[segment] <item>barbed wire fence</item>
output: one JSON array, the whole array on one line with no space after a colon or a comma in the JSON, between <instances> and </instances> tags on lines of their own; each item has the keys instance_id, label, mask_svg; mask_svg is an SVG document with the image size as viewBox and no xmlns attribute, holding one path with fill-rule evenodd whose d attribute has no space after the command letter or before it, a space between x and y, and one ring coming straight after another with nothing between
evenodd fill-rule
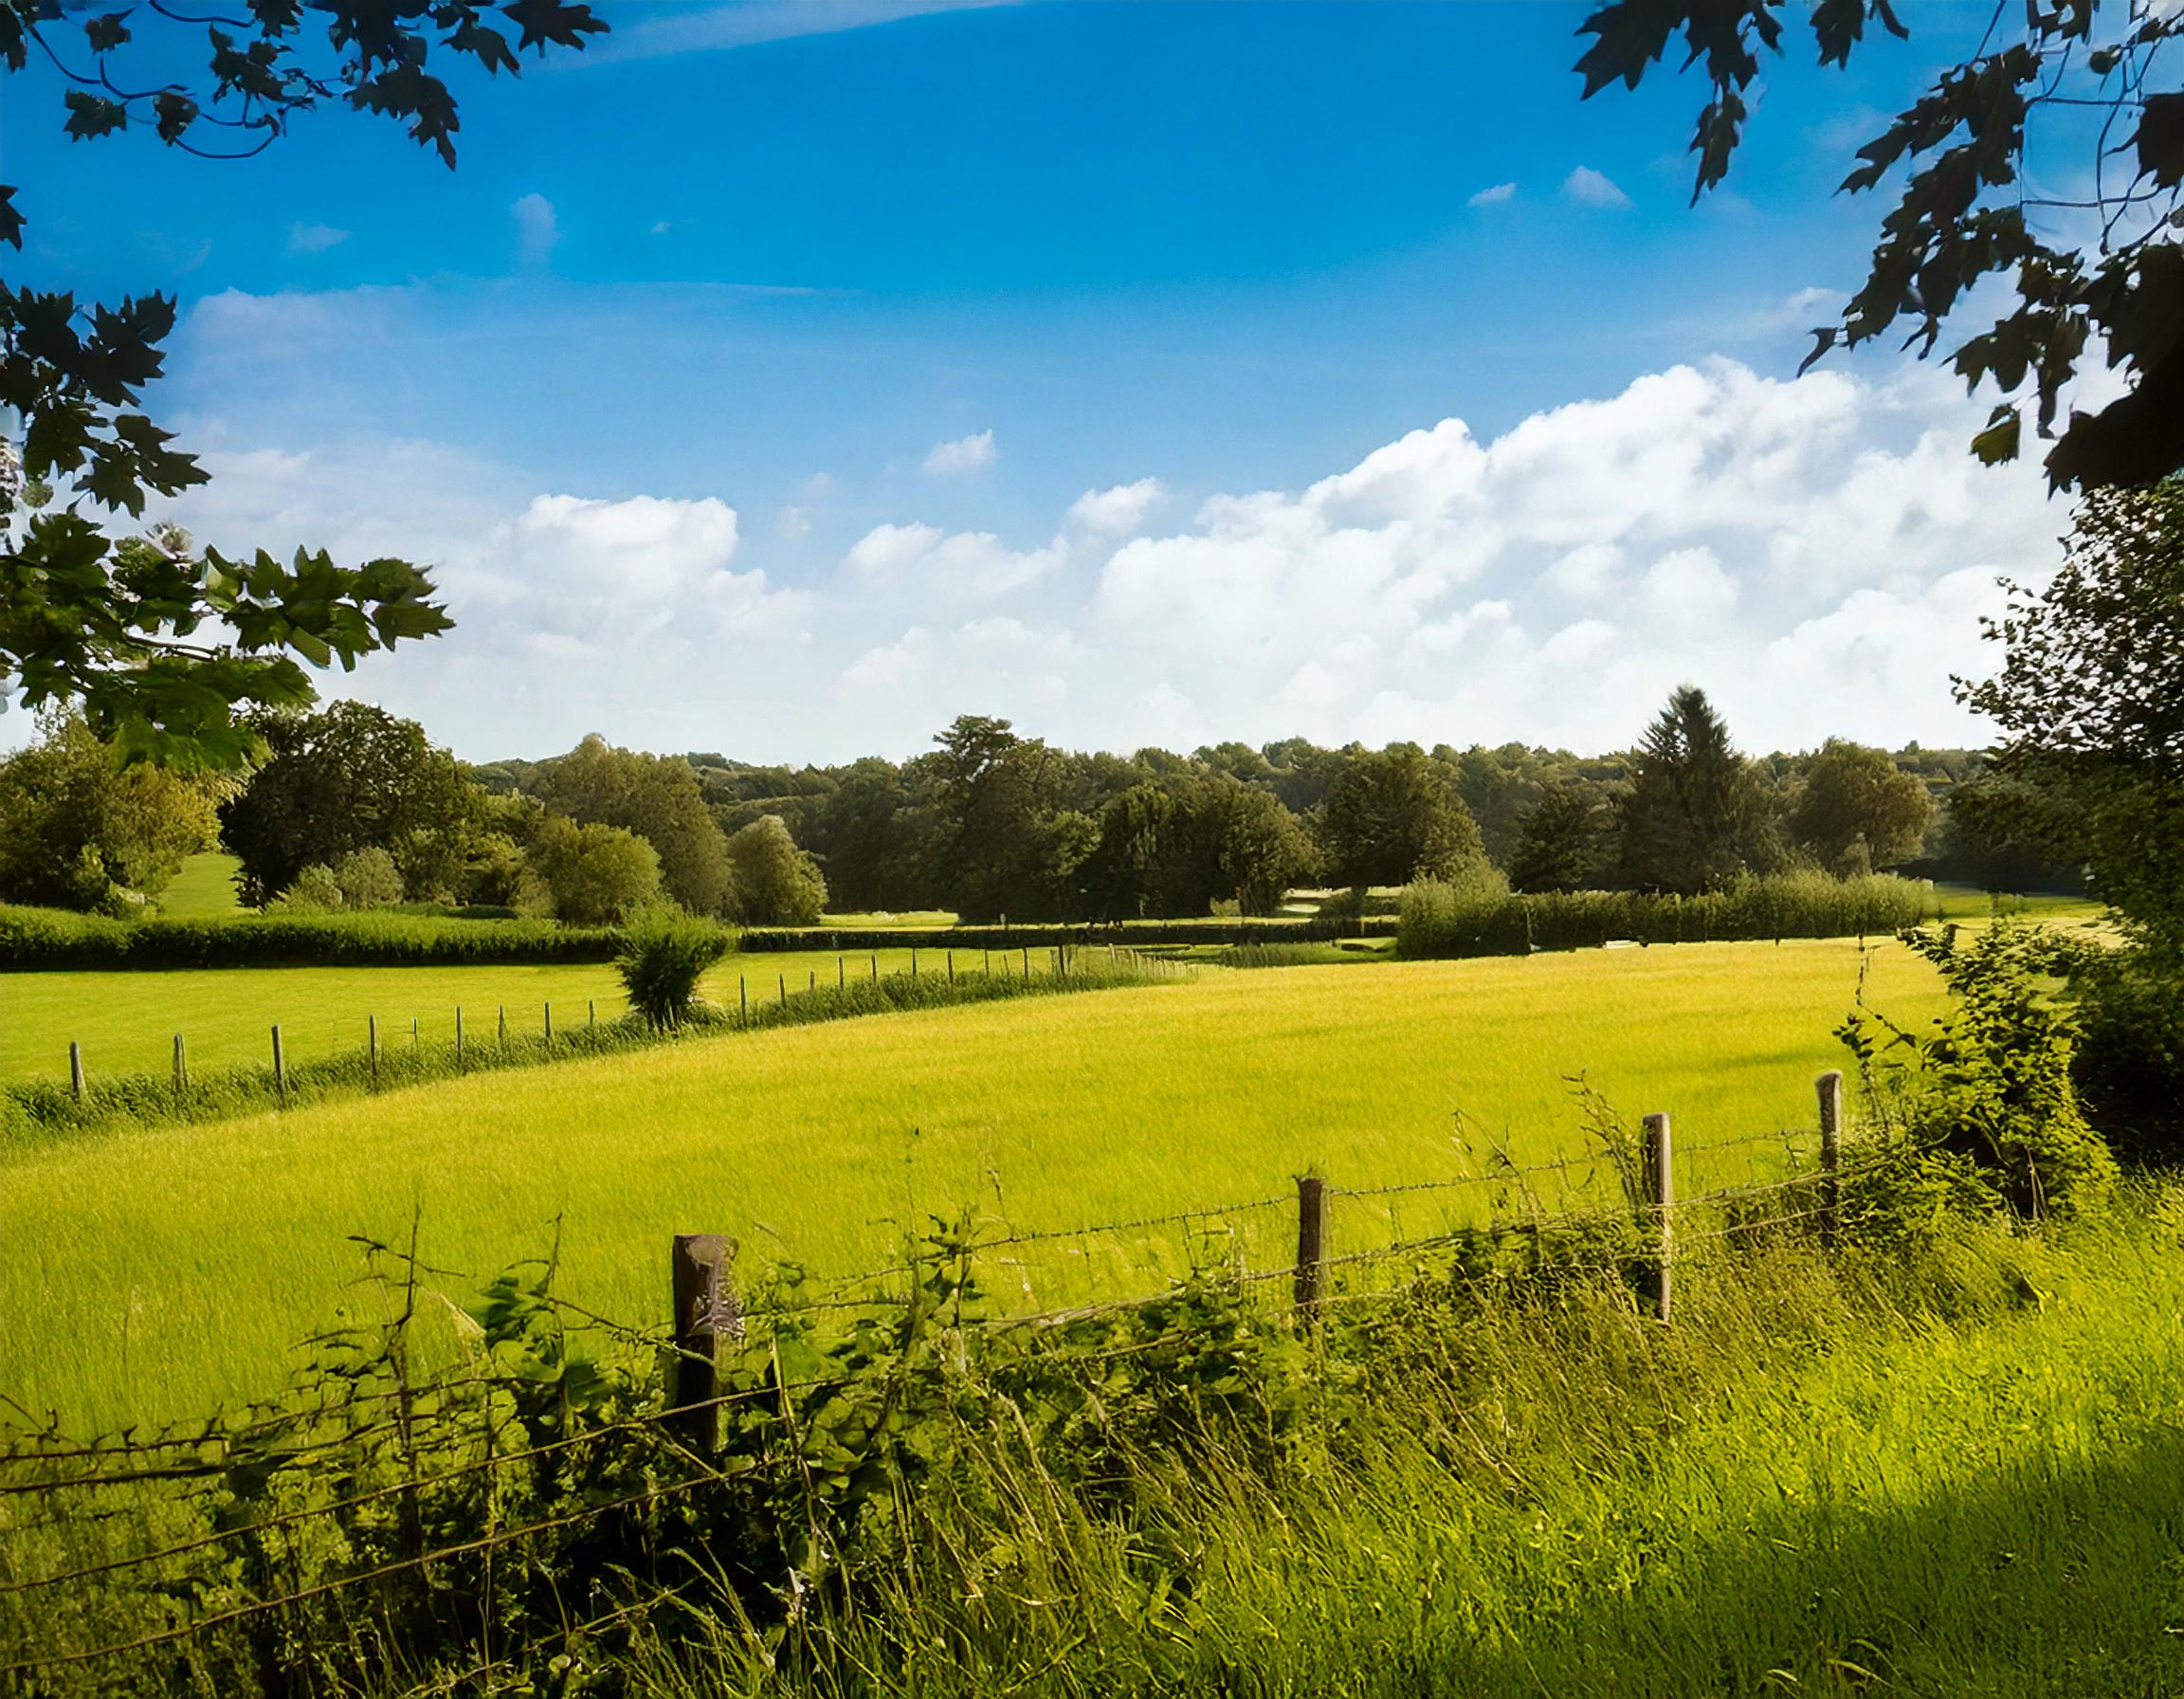
<instances>
[{"instance_id":1,"label":"barbed wire fence","mask_svg":"<svg viewBox=\"0 0 2184 1699\"><path fill-rule=\"evenodd\" d=\"M1844 1159L1841 1075L1820 1076L1818 1141L1795 1128L1675 1146L1668 1116L1647 1116L1633 1160L1610 1155L1518 1164L1500 1153L1482 1174L1374 1186L1338 1186L1308 1174L1289 1195L1051 1231L972 1222L928 1242L931 1251L820 1287L794 1281L741 1296L729 1279L736 1245L722 1234L676 1235L670 1325L612 1319L552 1291L553 1258L535 1280L505 1273L486 1288L481 1345L456 1374L415 1376L409 1335L421 1314L457 1311L430 1281L478 1281L367 1241L391 1318L381 1333L322 1335L315 1366L287 1396L182 1428L79 1438L20 1408L0 1434L0 1692L40 1696L122 1690L138 1677L150 1690L313 1692L293 1674L328 1658L382 1659L428 1620L476 1651L464 1690L491 1690L498 1637L520 1616L538 1631L526 1551L616 1552L544 1618L572 1650L644 1623L701 1563L682 1546L695 1526L811 1518L815 1475L840 1475L810 1415L861 1384L856 1358L803 1373L791 1347L824 1324L897 1326L920 1314L964 1342L1010 1336L1091 1362L1189 1345L1208 1323L1179 1287L1023 1310L985 1307L971 1278L977 1265L1172 1230L1227 1244L1228 1257L1193 1266L1190 1280L1231 1293L1258 1320L1310 1341L1346 1317L1541 1272L1615 1282L1652 1322L1672 1324L1676 1273L1712 1249L1806 1233L1829 1246L1856 1218L1844 1186L1865 1164ZM1251 1257L1236 1225L1277 1226L1288 1215L1295 1255ZM1695 1187L1695 1169L1745 1160L1745 1183ZM640 1365L610 1396L599 1392L601 1352ZM760 1367L722 1386L723 1349ZM1441 1210L1429 1230L1405 1231L1403 1211ZM1105 1318L1130 1324L1111 1336L1085 1332Z\"/></svg>"}]
</instances>

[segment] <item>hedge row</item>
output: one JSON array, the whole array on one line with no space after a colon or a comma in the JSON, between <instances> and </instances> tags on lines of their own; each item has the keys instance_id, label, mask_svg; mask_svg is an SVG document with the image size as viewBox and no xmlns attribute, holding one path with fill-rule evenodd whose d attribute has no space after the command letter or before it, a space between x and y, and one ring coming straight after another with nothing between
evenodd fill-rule
<instances>
[{"instance_id":1,"label":"hedge row","mask_svg":"<svg viewBox=\"0 0 2184 1699\"><path fill-rule=\"evenodd\" d=\"M939 949L1049 949L1059 945L1113 944L1119 946L1310 943L1347 938L1393 936L1398 928L1395 916L1367 917L1362 920L1316 918L1227 922L1151 921L1010 925L962 925L941 928L900 929L872 928L851 929L807 928L745 930L739 947L746 952L870 950L912 946Z\"/></svg>"},{"instance_id":2,"label":"hedge row","mask_svg":"<svg viewBox=\"0 0 2184 1699\"><path fill-rule=\"evenodd\" d=\"M196 919L166 918L126 922L54 909L0 905L0 970L127 969L320 965L446 965L609 961L616 953L619 936L610 928L574 928L541 920L477 920L386 912L318 915L244 915Z\"/></svg>"},{"instance_id":3,"label":"hedge row","mask_svg":"<svg viewBox=\"0 0 2184 1699\"><path fill-rule=\"evenodd\" d=\"M1655 943L1887 935L1938 916L1938 904L1932 885L1882 874L1841 881L1824 873L1802 872L1747 878L1723 890L1695 896L1602 891L1525 895L1423 882L1405 890L1396 950L1406 958L1459 958L1601 946L1614 940Z\"/></svg>"}]
</instances>

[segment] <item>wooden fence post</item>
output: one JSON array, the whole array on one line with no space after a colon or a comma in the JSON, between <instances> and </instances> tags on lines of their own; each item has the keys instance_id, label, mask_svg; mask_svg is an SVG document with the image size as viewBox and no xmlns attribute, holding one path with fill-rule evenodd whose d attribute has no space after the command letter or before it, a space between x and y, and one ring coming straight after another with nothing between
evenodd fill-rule
<instances>
[{"instance_id":1,"label":"wooden fence post","mask_svg":"<svg viewBox=\"0 0 2184 1699\"><path fill-rule=\"evenodd\" d=\"M1837 1069L1822 1073L1816 1081L1820 1130L1821 1191L1820 1238L1824 1247L1833 1247L1839 1231L1841 1139L1844 1093L1843 1074Z\"/></svg>"},{"instance_id":2,"label":"wooden fence post","mask_svg":"<svg viewBox=\"0 0 2184 1699\"><path fill-rule=\"evenodd\" d=\"M1294 1302L1302 1324L1309 1329L1318 1326L1320 1304L1323 1293L1325 1210L1324 1179L1308 1174L1298 1178L1298 1245L1293 1288Z\"/></svg>"},{"instance_id":3,"label":"wooden fence post","mask_svg":"<svg viewBox=\"0 0 2184 1699\"><path fill-rule=\"evenodd\" d=\"M686 1444L705 1457L711 1457L717 1447L718 1409L713 1403L717 1386L717 1351L721 1333L739 1339L743 1331L739 1306L725 1271L736 1251L736 1242L724 1234L676 1234L672 1246L672 1296L677 1355L670 1409L676 1413L675 1426Z\"/></svg>"},{"instance_id":4,"label":"wooden fence post","mask_svg":"<svg viewBox=\"0 0 2184 1699\"><path fill-rule=\"evenodd\" d=\"M375 1014L368 1014L368 1054L370 1077L373 1089L376 1090L379 1083L379 1046Z\"/></svg>"},{"instance_id":5,"label":"wooden fence post","mask_svg":"<svg viewBox=\"0 0 2184 1699\"><path fill-rule=\"evenodd\" d=\"M879 977L877 963L877 957L875 952L870 958L870 974L871 981L876 984Z\"/></svg>"},{"instance_id":6,"label":"wooden fence post","mask_svg":"<svg viewBox=\"0 0 2184 1699\"><path fill-rule=\"evenodd\" d=\"M789 1001L786 990L785 970L777 974L777 979L780 1004L785 1010Z\"/></svg>"},{"instance_id":7,"label":"wooden fence post","mask_svg":"<svg viewBox=\"0 0 2184 1699\"><path fill-rule=\"evenodd\" d=\"M918 959L917 947L913 944L910 949L910 976L914 980L919 977Z\"/></svg>"},{"instance_id":8,"label":"wooden fence post","mask_svg":"<svg viewBox=\"0 0 2184 1699\"><path fill-rule=\"evenodd\" d=\"M178 1032L173 1035L173 1086L177 1103L181 1103L186 1097L188 1083L188 1074L184 1035Z\"/></svg>"},{"instance_id":9,"label":"wooden fence post","mask_svg":"<svg viewBox=\"0 0 2184 1699\"><path fill-rule=\"evenodd\" d=\"M749 1027L749 1013L747 977L739 975L739 1024L745 1028Z\"/></svg>"},{"instance_id":10,"label":"wooden fence post","mask_svg":"<svg viewBox=\"0 0 2184 1699\"><path fill-rule=\"evenodd\" d=\"M81 1104L84 1094L85 1086L81 1046L79 1041L71 1041L69 1045L69 1059L72 1095Z\"/></svg>"},{"instance_id":11,"label":"wooden fence post","mask_svg":"<svg viewBox=\"0 0 2184 1699\"><path fill-rule=\"evenodd\" d=\"M1643 1177L1651 1216L1656 1223L1658 1237L1658 1267L1652 1288L1656 1318L1665 1324L1670 1320L1672 1302L1672 1234L1670 1218L1674 1204L1671 1123L1668 1114L1657 1113L1645 1116L1642 1159Z\"/></svg>"},{"instance_id":12,"label":"wooden fence post","mask_svg":"<svg viewBox=\"0 0 2184 1699\"><path fill-rule=\"evenodd\" d=\"M553 1038L553 1026L551 1013L551 1000L542 1003L543 1014L543 1036L546 1043L550 1048Z\"/></svg>"},{"instance_id":13,"label":"wooden fence post","mask_svg":"<svg viewBox=\"0 0 2184 1699\"><path fill-rule=\"evenodd\" d=\"M280 1025L276 1023L271 1026L271 1037L273 1063L279 1100L282 1106L286 1105L287 1094L282 1031Z\"/></svg>"},{"instance_id":14,"label":"wooden fence post","mask_svg":"<svg viewBox=\"0 0 2184 1699\"><path fill-rule=\"evenodd\" d=\"M464 1039L462 1006L458 1005L455 1009L454 1045L456 1062L459 1069L464 1056Z\"/></svg>"},{"instance_id":15,"label":"wooden fence post","mask_svg":"<svg viewBox=\"0 0 2184 1699\"><path fill-rule=\"evenodd\" d=\"M504 1004L498 1007L498 1047L504 1051L507 1038L507 1025L505 1008Z\"/></svg>"},{"instance_id":16,"label":"wooden fence post","mask_svg":"<svg viewBox=\"0 0 2184 1699\"><path fill-rule=\"evenodd\" d=\"M1028 955L1028 945L1022 948L1022 966L1023 977L1028 981L1029 977Z\"/></svg>"},{"instance_id":17,"label":"wooden fence post","mask_svg":"<svg viewBox=\"0 0 2184 1699\"><path fill-rule=\"evenodd\" d=\"M419 1052L421 1046L420 1023L418 1017L413 1015L411 1025L412 1047L413 1058Z\"/></svg>"},{"instance_id":18,"label":"wooden fence post","mask_svg":"<svg viewBox=\"0 0 2184 1699\"><path fill-rule=\"evenodd\" d=\"M838 954L838 992L846 989L846 958Z\"/></svg>"},{"instance_id":19,"label":"wooden fence post","mask_svg":"<svg viewBox=\"0 0 2184 1699\"><path fill-rule=\"evenodd\" d=\"M946 953L946 962L947 981L950 987L954 988L956 981L956 974L953 954L953 950L949 949Z\"/></svg>"},{"instance_id":20,"label":"wooden fence post","mask_svg":"<svg viewBox=\"0 0 2184 1699\"><path fill-rule=\"evenodd\" d=\"M595 999L588 999L588 1011L587 1029L595 1028L596 1022L596 1008Z\"/></svg>"}]
</instances>

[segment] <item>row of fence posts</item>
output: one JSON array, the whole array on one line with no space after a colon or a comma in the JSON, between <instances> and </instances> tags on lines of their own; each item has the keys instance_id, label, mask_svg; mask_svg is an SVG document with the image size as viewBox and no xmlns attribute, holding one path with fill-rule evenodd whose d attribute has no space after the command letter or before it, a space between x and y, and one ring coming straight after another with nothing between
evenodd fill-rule
<instances>
[{"instance_id":1,"label":"row of fence posts","mask_svg":"<svg viewBox=\"0 0 2184 1699\"><path fill-rule=\"evenodd\" d=\"M271 1050L277 1093L283 1105L287 1102L288 1087L281 1024L271 1026ZM367 1054L371 1081L374 1090L380 1083L381 1050L377 1015L367 1016ZM69 1042L70 1088L73 1098L81 1104L86 1093L86 1076L81 1042ZM178 1098L186 1092L188 1084L184 1035L173 1035L173 1079ZM459 1004L454 1012L454 1050L459 1066L465 1052L466 1039L463 1009ZM1057 977L1068 977L1068 948L1060 946L1049 951L1050 964ZM751 1020L748 977L739 976L738 1003L742 1024ZM505 1048L509 1028L505 1004L498 1006L498 1044ZM551 1001L542 1004L544 1040L550 1045L555 1034ZM956 951L946 950L946 981L952 989L956 984ZM838 989L846 989L846 957L838 955ZM785 973L777 976L779 1000L785 1009L789 999ZM1021 950L1023 977L1032 976L1028 948ZM876 952L869 957L871 980L876 983L881 977ZM918 949L910 949L910 977L919 977ZM596 1024L596 1001L587 1002L587 1028ZM413 1051L420 1042L419 1021L414 1016L410 1022ZM983 951L985 973L992 975L993 951ZM808 990L816 991L816 971L811 970Z\"/></svg>"},{"instance_id":2,"label":"row of fence posts","mask_svg":"<svg viewBox=\"0 0 2184 1699\"><path fill-rule=\"evenodd\" d=\"M675 1234L672 1250L672 1312L677 1355L670 1401L684 1441L708 1456L717 1445L717 1358L721 1338L743 1338L742 1311L727 1272L737 1247L733 1237L717 1234ZM1672 1124L1668 1113L1646 1115L1640 1143L1642 1212L1655 1237L1655 1254L1642 1274L1640 1296L1662 1324L1672 1321L1675 1253L1672 1220L1675 1205ZM1307 1174L1297 1178L1297 1247L1292 1284L1293 1307L1304 1331L1317 1332L1320 1322L1328 1269L1327 1190L1324 1177ZM1841 1148L1844 1124L1844 1075L1831 1069L1816 1077L1820 1143L1818 1235L1823 1246L1832 1248L1839 1233Z\"/></svg>"},{"instance_id":3,"label":"row of fence posts","mask_svg":"<svg viewBox=\"0 0 2184 1699\"><path fill-rule=\"evenodd\" d=\"M273 1023L270 1028L271 1059L277 1093L283 1105L287 1102L288 1085L282 1023ZM382 1050L377 1014L368 1014L366 1052L369 1075L373 1089L380 1085ZM184 1033L173 1035L172 1081L178 1099L187 1092L189 1082L187 1048ZM70 1090L79 1104L86 1096L87 1085L82 1043L69 1042ZM458 1064L465 1054L465 1032L463 1009L459 1004L454 1010L454 1048ZM542 1004L542 1035L550 1046L555 1032L551 1001ZM498 1006L498 1043L504 1049L509 1032L506 1006ZM420 1019L412 1016L410 1023L411 1050L414 1054L421 1045ZM596 1026L596 999L587 999L587 1028Z\"/></svg>"}]
</instances>

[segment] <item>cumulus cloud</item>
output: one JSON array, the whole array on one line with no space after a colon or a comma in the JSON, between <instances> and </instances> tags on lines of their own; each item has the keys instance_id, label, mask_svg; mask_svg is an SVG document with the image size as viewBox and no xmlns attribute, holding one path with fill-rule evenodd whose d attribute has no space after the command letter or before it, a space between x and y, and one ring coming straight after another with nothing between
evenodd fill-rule
<instances>
[{"instance_id":1,"label":"cumulus cloud","mask_svg":"<svg viewBox=\"0 0 2184 1699\"><path fill-rule=\"evenodd\" d=\"M942 477L962 477L977 474L991 467L997 458L993 431L990 429L962 438L937 444L929 451L922 465L926 474Z\"/></svg>"},{"instance_id":2,"label":"cumulus cloud","mask_svg":"<svg viewBox=\"0 0 2184 1699\"><path fill-rule=\"evenodd\" d=\"M1512 181L1494 185L1480 191L1468 197L1465 206L1476 209L1506 204L1516 196L1517 184Z\"/></svg>"},{"instance_id":3,"label":"cumulus cloud","mask_svg":"<svg viewBox=\"0 0 2184 1699\"><path fill-rule=\"evenodd\" d=\"M541 265L549 259L560 237L556 210L553 203L541 194L531 192L511 204L510 211L517 232L519 260L526 265Z\"/></svg>"},{"instance_id":4,"label":"cumulus cloud","mask_svg":"<svg viewBox=\"0 0 2184 1699\"><path fill-rule=\"evenodd\" d=\"M1811 746L1831 733L1882 742L1982 740L1985 733L1950 696L1949 675L1987 669L1977 617L1997 608L1996 575L2042 581L2067 517L2048 500L2037 466L1981 468L1963 447L1985 411L1945 375L1912 366L1877 381L1835 371L1779 380L1721 359L1668 369L1482 436L1456 416L1424 424L1298 487L1220 492L1181 512L1157 479L1084 490L1039 541L899 518L871 525L828 567L800 558L801 506L783 509L749 538L731 501L561 491L430 442L211 454L212 483L162 510L225 549L324 545L348 561L395 554L434 567L460 623L449 637L367 662L355 682L480 756L563 749L593 724L650 748L730 748L762 758L845 758L872 749L901 757L966 707L1015 717L1027 729L1076 747L1191 746L1218 738L1560 743L1588 751L1627 745L1677 683L1701 683L1747 748ZM241 299L225 308L254 333L268 328Z\"/></svg>"},{"instance_id":5,"label":"cumulus cloud","mask_svg":"<svg viewBox=\"0 0 2184 1699\"><path fill-rule=\"evenodd\" d=\"M1574 168L1562 184L1562 192L1567 198L1586 206L1610 209L1625 209L1633 205L1629 196L1607 175L1592 168L1581 165Z\"/></svg>"},{"instance_id":6,"label":"cumulus cloud","mask_svg":"<svg viewBox=\"0 0 2184 1699\"><path fill-rule=\"evenodd\" d=\"M292 254L306 255L323 252L349 240L353 232L323 224L296 222L290 225L287 239L288 251Z\"/></svg>"},{"instance_id":7,"label":"cumulus cloud","mask_svg":"<svg viewBox=\"0 0 2184 1699\"><path fill-rule=\"evenodd\" d=\"M1151 477L1101 490L1088 490L1070 506L1065 517L1065 526L1093 537L1124 537L1138 531L1150 510L1166 496L1165 488L1157 478Z\"/></svg>"}]
</instances>

